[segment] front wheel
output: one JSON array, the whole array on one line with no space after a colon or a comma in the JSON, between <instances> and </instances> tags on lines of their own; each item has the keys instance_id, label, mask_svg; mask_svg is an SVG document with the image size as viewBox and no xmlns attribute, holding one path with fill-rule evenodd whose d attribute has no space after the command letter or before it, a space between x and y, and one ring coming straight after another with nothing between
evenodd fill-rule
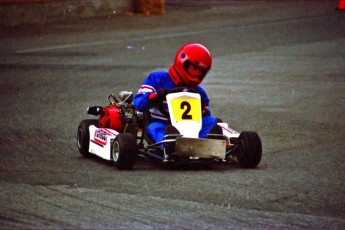
<instances>
[{"instance_id":1,"label":"front wheel","mask_svg":"<svg viewBox=\"0 0 345 230\"><path fill-rule=\"evenodd\" d=\"M245 131L247 132L242 132L239 137L239 147L238 160L241 167L246 168L254 168L260 163L262 155L262 144L260 138L256 132L249 132Z\"/></svg>"},{"instance_id":2,"label":"front wheel","mask_svg":"<svg viewBox=\"0 0 345 230\"><path fill-rule=\"evenodd\" d=\"M116 136L112 148L112 157L116 167L121 170L129 170L133 168L136 161L138 155L138 151L135 139L133 135L134 134L126 133L121 133Z\"/></svg>"}]
</instances>

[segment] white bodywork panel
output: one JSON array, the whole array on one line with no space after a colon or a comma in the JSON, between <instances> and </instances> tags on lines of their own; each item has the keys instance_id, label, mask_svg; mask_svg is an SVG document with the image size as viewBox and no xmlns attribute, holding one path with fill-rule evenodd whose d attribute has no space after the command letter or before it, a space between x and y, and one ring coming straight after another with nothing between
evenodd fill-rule
<instances>
[{"instance_id":1,"label":"white bodywork panel","mask_svg":"<svg viewBox=\"0 0 345 230\"><path fill-rule=\"evenodd\" d=\"M202 125L201 103L201 99L199 94L187 92L181 92L177 93L168 94L166 97L169 109L170 117L172 125L178 129L181 134L185 137L198 138Z\"/></svg>"},{"instance_id":2,"label":"white bodywork panel","mask_svg":"<svg viewBox=\"0 0 345 230\"><path fill-rule=\"evenodd\" d=\"M90 139L89 148L89 152L107 160L111 160L112 159L111 154L111 150L112 144L114 140L119 133L116 131L112 129L104 128L97 128L96 126L92 125L90 126L89 127Z\"/></svg>"},{"instance_id":3,"label":"white bodywork panel","mask_svg":"<svg viewBox=\"0 0 345 230\"><path fill-rule=\"evenodd\" d=\"M236 137L236 138L239 137L240 133L230 128L227 123L217 123L218 125L222 127L223 133L223 134L229 138Z\"/></svg>"}]
</instances>

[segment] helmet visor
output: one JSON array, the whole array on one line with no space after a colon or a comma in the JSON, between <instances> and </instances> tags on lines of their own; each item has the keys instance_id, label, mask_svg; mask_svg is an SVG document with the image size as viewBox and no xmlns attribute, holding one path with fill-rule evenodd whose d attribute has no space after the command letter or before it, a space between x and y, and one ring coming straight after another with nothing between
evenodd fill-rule
<instances>
[{"instance_id":1,"label":"helmet visor","mask_svg":"<svg viewBox=\"0 0 345 230\"><path fill-rule=\"evenodd\" d=\"M187 60L183 63L183 67L186 72L193 78L198 78L199 80L203 80L203 79L206 75L208 71L207 69L201 68L188 60Z\"/></svg>"}]
</instances>

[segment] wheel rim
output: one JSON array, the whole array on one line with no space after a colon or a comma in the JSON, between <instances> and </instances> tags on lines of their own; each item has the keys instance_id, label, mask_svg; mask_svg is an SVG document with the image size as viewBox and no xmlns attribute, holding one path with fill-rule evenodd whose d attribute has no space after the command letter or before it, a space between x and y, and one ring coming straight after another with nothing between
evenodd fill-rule
<instances>
[{"instance_id":1,"label":"wheel rim","mask_svg":"<svg viewBox=\"0 0 345 230\"><path fill-rule=\"evenodd\" d=\"M117 162L119 157L119 145L117 141L115 142L114 142L112 154L114 162Z\"/></svg>"}]
</instances>

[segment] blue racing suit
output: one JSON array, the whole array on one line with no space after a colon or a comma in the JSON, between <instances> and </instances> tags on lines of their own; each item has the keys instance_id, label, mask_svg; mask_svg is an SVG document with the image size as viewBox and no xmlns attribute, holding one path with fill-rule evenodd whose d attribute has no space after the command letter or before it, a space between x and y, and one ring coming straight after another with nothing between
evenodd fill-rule
<instances>
[{"instance_id":1,"label":"blue racing suit","mask_svg":"<svg viewBox=\"0 0 345 230\"><path fill-rule=\"evenodd\" d=\"M149 110L151 115L151 122L147 128L147 133L150 138L156 143L161 141L164 139L165 131L165 127L171 123L169 117L161 113L157 107L149 101L149 94L154 93L163 88L170 90L180 86L175 85L166 71L157 71L149 74L139 89L137 94L134 97L134 105L136 110L143 112ZM206 93L202 87L197 86L196 90L200 93L203 107L202 127L199 133L199 138L205 138L213 126L217 124L216 118L211 117L209 106L209 99ZM163 108L168 112L167 104L165 100L163 103Z\"/></svg>"}]
</instances>

